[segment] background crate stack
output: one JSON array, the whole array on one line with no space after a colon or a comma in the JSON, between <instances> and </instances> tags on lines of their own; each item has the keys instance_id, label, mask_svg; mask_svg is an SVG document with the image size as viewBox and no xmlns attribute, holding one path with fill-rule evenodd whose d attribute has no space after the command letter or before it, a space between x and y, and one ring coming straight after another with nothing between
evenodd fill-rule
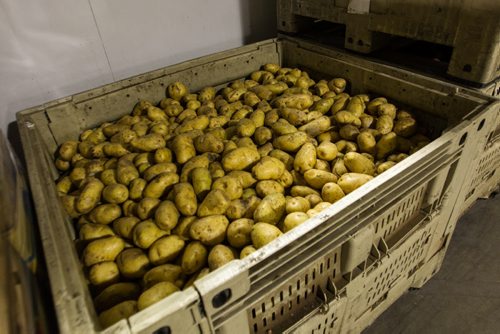
<instances>
[{"instance_id":1,"label":"background crate stack","mask_svg":"<svg viewBox=\"0 0 500 334\"><path fill-rule=\"evenodd\" d=\"M445 0L411 1L359 0L355 1L343 0L278 0L278 30L289 33L299 33L307 28L310 19L327 21L345 25L345 48L363 53L369 53L385 46L390 40L390 36L399 36L454 47L447 72L452 76L479 86L485 86L496 80L500 75L500 26L497 21L500 14L500 5L493 1L477 1L467 0L457 1ZM492 90L496 92L496 85L490 85L488 90Z\"/></svg>"}]
</instances>

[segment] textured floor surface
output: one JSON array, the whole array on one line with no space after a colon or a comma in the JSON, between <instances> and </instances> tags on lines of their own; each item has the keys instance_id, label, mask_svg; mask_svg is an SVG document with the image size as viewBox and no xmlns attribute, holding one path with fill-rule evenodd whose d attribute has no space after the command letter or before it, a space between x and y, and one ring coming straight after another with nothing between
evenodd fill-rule
<instances>
[{"instance_id":1,"label":"textured floor surface","mask_svg":"<svg viewBox=\"0 0 500 334\"><path fill-rule=\"evenodd\" d=\"M422 333L456 334L461 333L500 333L500 194L490 200L480 200L460 219L452 239L444 262L440 271L421 289L408 292L380 316L370 327L365 330L363 334Z\"/></svg>"}]
</instances>

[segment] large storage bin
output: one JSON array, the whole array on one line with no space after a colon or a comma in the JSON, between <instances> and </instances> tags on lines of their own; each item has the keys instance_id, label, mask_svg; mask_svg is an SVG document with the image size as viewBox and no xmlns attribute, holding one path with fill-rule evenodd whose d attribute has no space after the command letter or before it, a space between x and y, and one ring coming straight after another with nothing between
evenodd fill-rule
<instances>
[{"instance_id":1,"label":"large storage bin","mask_svg":"<svg viewBox=\"0 0 500 334\"><path fill-rule=\"evenodd\" d=\"M290 33L297 33L305 30L312 20L322 20L345 25L345 48L364 53L369 53L387 44L391 36L398 36L453 47L447 73L457 78L482 85L486 85L500 76L500 26L497 21L500 14L500 5L494 1L452 1L448 0L414 1L402 1L398 2L377 0L368 1L326 0L278 0L278 29Z\"/></svg>"},{"instance_id":2,"label":"large storage bin","mask_svg":"<svg viewBox=\"0 0 500 334\"><path fill-rule=\"evenodd\" d=\"M380 64L297 39L288 38L261 42L171 66L26 110L17 114L27 164L61 332L88 332L229 333L281 332L301 326L308 328L319 319L336 331L348 328L357 314L353 317L354 307L347 307L361 301L367 310L387 293L386 289L400 276L414 273L449 237L448 230L432 218L439 214L445 222L452 213L477 138L486 136L487 127L479 127L498 106L494 100L439 81ZM307 69L311 74L323 77L346 77L352 94L363 92L384 96L417 112L418 121L437 137L430 144L375 179L342 199L320 214L242 260L236 260L196 282L194 287L174 294L145 310L103 331L99 325L72 240L75 236L70 221L59 202L54 184L57 175L52 156L61 142L78 137L79 132L128 113L139 99L158 101L164 97L166 86L173 81L182 80L194 91L208 85L216 86L243 77L263 64L272 62L287 66ZM384 289L377 287L376 280L384 280Z\"/></svg>"}]
</instances>

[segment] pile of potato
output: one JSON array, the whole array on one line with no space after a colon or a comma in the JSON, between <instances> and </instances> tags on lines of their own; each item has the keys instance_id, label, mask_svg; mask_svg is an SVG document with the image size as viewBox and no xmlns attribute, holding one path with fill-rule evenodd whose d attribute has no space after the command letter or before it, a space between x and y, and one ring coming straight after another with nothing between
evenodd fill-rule
<instances>
[{"instance_id":1,"label":"pile of potato","mask_svg":"<svg viewBox=\"0 0 500 334\"><path fill-rule=\"evenodd\" d=\"M267 64L251 74L247 80L235 81L218 91L211 86L193 94L180 82L169 84L166 98L155 105L147 101L138 101L131 114L82 133L79 141L64 142L58 150L55 164L62 174L56 185L64 208L77 223L78 236L77 244L102 325L107 326L153 304L174 292L192 285L194 281L234 259L241 259L307 220L428 143L429 139L418 132L416 121L410 112L398 109L383 97L372 98L366 94L350 96L345 92L346 82L343 78L315 81L304 71Z\"/></svg>"}]
</instances>

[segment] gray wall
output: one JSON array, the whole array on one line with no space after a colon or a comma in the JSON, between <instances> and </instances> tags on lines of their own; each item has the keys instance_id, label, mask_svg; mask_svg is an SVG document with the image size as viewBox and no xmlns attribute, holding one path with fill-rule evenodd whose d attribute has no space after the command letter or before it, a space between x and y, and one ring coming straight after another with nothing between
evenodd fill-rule
<instances>
[{"instance_id":1,"label":"gray wall","mask_svg":"<svg viewBox=\"0 0 500 334\"><path fill-rule=\"evenodd\" d=\"M5 134L9 123L13 122L17 111L144 72L197 57L275 36L276 32L276 9L275 0L186 0L179 1L159 0L45 0L31 1L0 0L0 128Z\"/></svg>"}]
</instances>

